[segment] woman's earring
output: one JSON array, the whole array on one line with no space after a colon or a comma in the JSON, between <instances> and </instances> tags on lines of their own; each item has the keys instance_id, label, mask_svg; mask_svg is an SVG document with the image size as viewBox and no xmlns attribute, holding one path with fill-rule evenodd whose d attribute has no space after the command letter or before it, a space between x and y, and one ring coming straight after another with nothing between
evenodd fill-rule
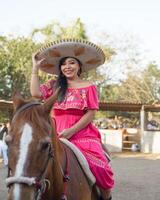
<instances>
[{"instance_id":1,"label":"woman's earring","mask_svg":"<svg viewBox=\"0 0 160 200\"><path fill-rule=\"evenodd\" d=\"M80 69L77 74L79 77L81 73Z\"/></svg>"}]
</instances>

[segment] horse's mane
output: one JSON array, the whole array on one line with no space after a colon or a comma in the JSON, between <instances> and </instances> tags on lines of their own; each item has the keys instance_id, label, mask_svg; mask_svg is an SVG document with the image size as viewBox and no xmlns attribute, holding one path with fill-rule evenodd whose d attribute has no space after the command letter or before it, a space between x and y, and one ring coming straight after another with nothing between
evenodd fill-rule
<instances>
[{"instance_id":1,"label":"horse's mane","mask_svg":"<svg viewBox=\"0 0 160 200\"><path fill-rule=\"evenodd\" d=\"M32 106L28 108L23 110L19 113L17 117L20 119L25 121L29 123L30 123L34 124L32 125L39 129L40 128L46 130L44 131L49 130L49 126L48 128L47 125L49 122L50 125L51 123L51 119L49 114L45 113L43 108L42 105L36 105ZM27 104L28 103L35 102L37 101L30 100L26 100L28 101L24 101L24 103L17 108L15 112L15 115L17 111L18 113L18 109L19 109L23 106ZM47 123L46 122L48 122L48 123ZM44 125L45 124L45 127Z\"/></svg>"}]
</instances>

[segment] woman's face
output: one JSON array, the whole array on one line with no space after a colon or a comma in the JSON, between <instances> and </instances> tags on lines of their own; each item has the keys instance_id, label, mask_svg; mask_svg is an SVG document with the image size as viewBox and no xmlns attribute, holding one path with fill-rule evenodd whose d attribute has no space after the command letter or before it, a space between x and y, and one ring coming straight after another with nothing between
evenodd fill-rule
<instances>
[{"instance_id":1,"label":"woman's face","mask_svg":"<svg viewBox=\"0 0 160 200\"><path fill-rule=\"evenodd\" d=\"M69 79L73 79L78 77L78 72L80 68L79 64L77 60L73 58L67 58L61 66L61 71L64 76Z\"/></svg>"}]
</instances>

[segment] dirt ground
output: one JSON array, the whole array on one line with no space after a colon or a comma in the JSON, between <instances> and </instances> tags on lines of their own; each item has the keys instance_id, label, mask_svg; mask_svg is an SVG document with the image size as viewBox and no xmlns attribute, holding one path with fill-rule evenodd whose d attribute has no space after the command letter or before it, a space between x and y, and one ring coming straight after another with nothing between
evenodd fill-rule
<instances>
[{"instance_id":1,"label":"dirt ground","mask_svg":"<svg viewBox=\"0 0 160 200\"><path fill-rule=\"evenodd\" d=\"M130 153L124 153L122 154L117 154L113 155L112 161L112 165L115 175L115 183L116 181L115 187L113 193L113 200L160 200L160 154L156 154L152 155L152 154Z\"/></svg>"},{"instance_id":2,"label":"dirt ground","mask_svg":"<svg viewBox=\"0 0 160 200\"><path fill-rule=\"evenodd\" d=\"M111 165L115 174L115 187L113 191L113 200L160 200L160 154L152 154L130 153L122 153L118 154L112 154L112 158ZM0 200L5 200L7 195L7 190L5 186L5 178L7 173L7 169L1 164L0 165Z\"/></svg>"}]
</instances>

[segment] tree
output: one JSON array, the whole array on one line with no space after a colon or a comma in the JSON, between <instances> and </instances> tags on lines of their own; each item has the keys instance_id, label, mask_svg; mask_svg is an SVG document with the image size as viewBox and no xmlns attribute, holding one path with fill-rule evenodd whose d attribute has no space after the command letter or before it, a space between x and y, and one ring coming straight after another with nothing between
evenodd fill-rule
<instances>
[{"instance_id":1,"label":"tree","mask_svg":"<svg viewBox=\"0 0 160 200\"><path fill-rule=\"evenodd\" d=\"M121 83L116 85L112 85L110 89L111 93L108 93L109 99L111 99L114 95L114 99L112 100L120 101L142 103L146 104L148 103L152 103L152 104L160 101L160 69L158 69L158 66L153 63L150 63L141 73L137 74L133 73L129 73L127 79L123 81L121 81Z\"/></svg>"},{"instance_id":2,"label":"tree","mask_svg":"<svg viewBox=\"0 0 160 200\"><path fill-rule=\"evenodd\" d=\"M29 87L30 77L32 65L31 61L31 57L32 53L37 51L41 46L52 41L64 38L71 38L88 39L85 29L85 25L81 21L79 17L69 25L65 27L66 26L62 26L57 22L53 22L47 25L40 29L36 29L32 31L30 36L26 37L14 37L12 36L0 37L0 71L1 75L0 84L0 98L10 100L12 95L13 91L17 89L28 98L30 96ZM93 70L84 75L84 76L90 80L93 80L99 85L103 79L104 82L104 77L99 75L99 71ZM51 75L40 73L41 81L45 81ZM108 50L104 47L105 52L108 58L110 54Z\"/></svg>"},{"instance_id":3,"label":"tree","mask_svg":"<svg viewBox=\"0 0 160 200\"><path fill-rule=\"evenodd\" d=\"M37 46L36 45L32 40L31 38L19 37L15 38L9 37L1 37L0 40L0 47L1 45L0 52L0 71L1 75L0 84L0 97L3 99L9 100L11 98L13 91L17 89L27 96L29 95L29 84L28 86L29 80L29 76L31 72L31 58L32 52L34 52Z\"/></svg>"},{"instance_id":4,"label":"tree","mask_svg":"<svg viewBox=\"0 0 160 200\"><path fill-rule=\"evenodd\" d=\"M160 70L157 65L154 62L150 63L144 71L143 76L142 75L144 82L144 83L150 92L152 97L152 99L148 100L153 103L158 102L160 101Z\"/></svg>"},{"instance_id":5,"label":"tree","mask_svg":"<svg viewBox=\"0 0 160 200\"><path fill-rule=\"evenodd\" d=\"M126 79L129 73L140 72L142 72L148 63L146 58L145 57L145 52L141 45L142 43L138 37L137 36L126 33L119 31L116 35L116 33L109 34L105 32L100 32L98 36L97 36L105 48L110 52L109 56L109 60L100 68L100 73L104 75L106 80L106 85L114 84L118 84Z\"/></svg>"},{"instance_id":6,"label":"tree","mask_svg":"<svg viewBox=\"0 0 160 200\"><path fill-rule=\"evenodd\" d=\"M65 26L61 26L60 23L54 21L47 25L41 28L35 29L32 31L31 35L33 39L38 40L40 39L42 44L47 43L57 40L60 40L66 38L86 39L88 39L87 35L86 34L85 26L81 21L79 17L78 19L74 20L71 24L66 27Z\"/></svg>"}]
</instances>

